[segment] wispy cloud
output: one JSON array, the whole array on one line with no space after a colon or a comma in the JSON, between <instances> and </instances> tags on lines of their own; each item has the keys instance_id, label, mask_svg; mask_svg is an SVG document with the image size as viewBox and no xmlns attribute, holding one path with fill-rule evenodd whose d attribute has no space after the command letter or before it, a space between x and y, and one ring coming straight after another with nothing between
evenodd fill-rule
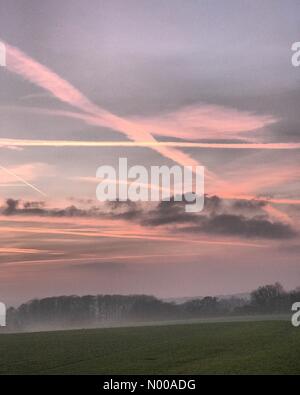
<instances>
[{"instance_id":1,"label":"wispy cloud","mask_svg":"<svg viewBox=\"0 0 300 395\"><path fill-rule=\"evenodd\" d=\"M29 233L29 234L58 235L76 236L78 237L97 238L120 239L143 240L166 242L183 242L182 237L173 236L169 236L161 234L156 236L149 234L140 234L142 233L130 234L124 229L123 233L109 232L101 232L93 230L80 230L58 229L52 229L43 227L37 228L32 227L28 228L27 227L21 228L7 227L5 226L1 228L1 232L7 232L20 234L20 233L24 234ZM246 242L238 240L220 240L187 238L184 242L188 244L197 244L239 247L247 247L262 248L266 245L256 242Z\"/></svg>"},{"instance_id":2,"label":"wispy cloud","mask_svg":"<svg viewBox=\"0 0 300 395\"><path fill-rule=\"evenodd\" d=\"M276 117L269 115L261 115L222 106L212 105L208 105L204 103L200 103L195 105L179 109L175 111L150 118L138 117L133 119L142 125L148 130L152 130L154 134L164 136L190 139L209 138L207 139L234 138L239 138L241 137L251 139L250 137L245 136L245 132L254 131L265 127L278 121Z\"/></svg>"},{"instance_id":3,"label":"wispy cloud","mask_svg":"<svg viewBox=\"0 0 300 395\"><path fill-rule=\"evenodd\" d=\"M28 248L24 248L6 247L0 247L0 254L33 254L46 253L50 251L36 249Z\"/></svg>"}]
</instances>

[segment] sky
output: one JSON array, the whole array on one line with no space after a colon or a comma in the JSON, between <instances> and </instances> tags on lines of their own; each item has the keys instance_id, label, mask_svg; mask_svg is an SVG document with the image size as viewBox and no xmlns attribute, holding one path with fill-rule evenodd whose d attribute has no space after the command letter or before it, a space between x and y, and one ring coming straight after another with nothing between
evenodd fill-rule
<instances>
[{"instance_id":1,"label":"sky","mask_svg":"<svg viewBox=\"0 0 300 395\"><path fill-rule=\"evenodd\" d=\"M300 4L298 0L229 1L203 0L92 0L85 2L74 0L43 2L32 0L0 0L0 41L6 45L7 66L0 69L0 300L8 304L18 304L32 298L66 294L151 294L159 297L202 296L248 292L260 285L280 281L288 290L300 285L299 249L300 177L300 68L291 66L292 44L300 40ZM205 203L203 213L187 214L179 202L148 203L99 203L96 198L96 169L102 165L117 166L120 157L126 157L130 166L201 165L205 167Z\"/></svg>"}]
</instances>

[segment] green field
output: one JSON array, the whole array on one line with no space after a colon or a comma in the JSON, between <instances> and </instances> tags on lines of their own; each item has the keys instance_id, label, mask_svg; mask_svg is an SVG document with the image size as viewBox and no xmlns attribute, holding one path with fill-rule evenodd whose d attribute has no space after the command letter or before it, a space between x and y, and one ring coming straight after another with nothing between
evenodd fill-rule
<instances>
[{"instance_id":1,"label":"green field","mask_svg":"<svg viewBox=\"0 0 300 395\"><path fill-rule=\"evenodd\" d=\"M300 328L293 328L290 322L278 321L262 321L254 322L204 323L176 325L121 328L81 330L19 334L0 334L0 374L148 374L252 374L256 373L277 374L300 374Z\"/></svg>"}]
</instances>

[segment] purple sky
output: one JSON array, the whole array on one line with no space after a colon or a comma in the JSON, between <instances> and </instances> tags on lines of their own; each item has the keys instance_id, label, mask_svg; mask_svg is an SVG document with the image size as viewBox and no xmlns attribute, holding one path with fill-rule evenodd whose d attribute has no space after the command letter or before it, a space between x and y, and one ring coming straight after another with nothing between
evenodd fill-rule
<instances>
[{"instance_id":1,"label":"purple sky","mask_svg":"<svg viewBox=\"0 0 300 395\"><path fill-rule=\"evenodd\" d=\"M0 301L15 304L34 297L62 294L110 293L148 293L162 297L233 293L247 291L265 283L280 281L287 289L300 285L299 248L300 71L291 64L291 44L300 40L300 3L296 0L281 1L127 0L54 1L49 2L12 0L0 0L0 41L7 45L7 67L0 70ZM117 165L119 157L127 157L130 165L172 165L191 161L205 166L207 198L204 211L198 215L186 216L179 205L101 205L96 200L96 169L101 165ZM147 147L112 147L111 143L128 141L137 142L153 139L160 142L197 143L193 148ZM83 141L108 143L103 147L82 147ZM62 141L77 142L77 146L64 147ZM211 144L209 148L198 147L199 143Z\"/></svg>"}]
</instances>

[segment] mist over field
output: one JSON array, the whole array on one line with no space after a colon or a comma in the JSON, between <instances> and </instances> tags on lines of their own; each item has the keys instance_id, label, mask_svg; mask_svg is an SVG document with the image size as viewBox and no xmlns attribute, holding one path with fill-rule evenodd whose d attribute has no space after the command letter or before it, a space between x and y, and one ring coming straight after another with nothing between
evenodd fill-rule
<instances>
[{"instance_id":1,"label":"mist over field","mask_svg":"<svg viewBox=\"0 0 300 395\"><path fill-rule=\"evenodd\" d=\"M109 295L63 296L32 300L15 308L9 308L7 312L7 332L19 332L44 331L81 328L89 328L123 326L132 326L144 324L176 323L197 320L228 321L237 320L255 320L260 316L265 319L276 319L281 318L290 319L292 304L300 298L299 288L289 292L285 291L280 284L262 286L252 292L250 296L242 298L238 296L222 297L214 297L208 296L196 299L192 298L181 302L164 301L152 296L142 295Z\"/></svg>"}]
</instances>

